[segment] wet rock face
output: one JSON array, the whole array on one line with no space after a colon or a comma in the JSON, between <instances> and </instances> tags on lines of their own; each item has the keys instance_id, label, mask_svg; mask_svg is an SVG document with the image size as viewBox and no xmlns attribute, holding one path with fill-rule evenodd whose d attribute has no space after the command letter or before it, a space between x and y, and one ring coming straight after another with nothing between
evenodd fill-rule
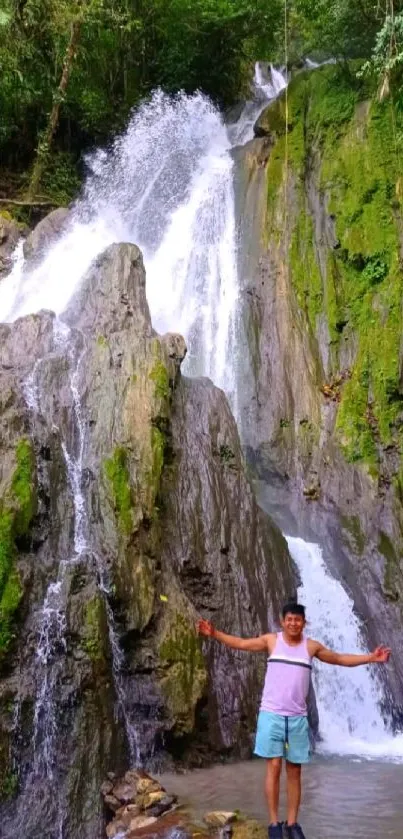
<instances>
[{"instance_id":1,"label":"wet rock face","mask_svg":"<svg viewBox=\"0 0 403 839\"><path fill-rule=\"evenodd\" d=\"M293 575L284 539L258 507L246 476L237 430L225 396L206 379L191 380L182 378L176 394L172 423L172 442L174 454L174 473L168 481L166 528L163 567L174 568L180 585L194 605L198 614L208 617L221 629L232 634L251 636L265 632L276 623L282 604L294 591ZM249 756L265 662L261 657L236 653L207 640L203 646L208 660L209 682L208 695L198 707L200 747L210 742L217 752L229 751Z\"/></svg>"},{"instance_id":2,"label":"wet rock face","mask_svg":"<svg viewBox=\"0 0 403 839\"><path fill-rule=\"evenodd\" d=\"M187 349L180 335L157 336L152 328L145 293L145 278L141 255L134 245L111 246L95 263L60 322L46 312L1 327L0 358L0 524L0 784L2 836L9 839L22 832L27 839L54 839L54 824L62 825L65 839L98 837L105 819L99 788L108 771L121 771L128 760L163 764L178 758L191 762L207 760L220 748L242 755L250 748L248 733L254 722L260 670L254 657L239 658L213 646L203 651L194 626L199 613L208 614L229 631L257 634L277 616L280 599L293 588L292 569L282 538L257 507L245 473L236 429L224 396L207 381L181 381L179 369Z\"/></svg>"},{"instance_id":3,"label":"wet rock face","mask_svg":"<svg viewBox=\"0 0 403 839\"><path fill-rule=\"evenodd\" d=\"M50 213L44 218L39 223L29 235L24 243L24 255L27 260L34 261L39 260L49 246L61 233L67 225L70 213L68 209L64 208L58 208Z\"/></svg>"},{"instance_id":4,"label":"wet rock face","mask_svg":"<svg viewBox=\"0 0 403 839\"><path fill-rule=\"evenodd\" d=\"M401 499L401 433L399 368L401 329L400 303L394 304L400 297L398 274L394 271L401 245L397 215L377 173L388 136L387 121L381 122L377 103L359 102L337 77L338 95L347 105L343 114L337 114L326 99L338 68L326 68L317 74L301 74L289 88L288 167L285 171L285 145L282 103L269 107L258 123L258 138L238 152L237 199L240 236L240 270L243 281L243 375L242 438L249 462L260 480L261 501L284 530L324 544L333 573L346 585L365 624L371 646L385 638L397 652L394 665L385 671L385 706L394 719L402 719L403 671L401 660L403 521ZM394 185L397 177L391 162L381 176ZM326 115L326 125L312 122L316 106ZM377 248L388 254L381 266L376 260ZM383 228L379 227L378 197L382 205ZM269 142L265 165L259 163Z\"/></svg>"},{"instance_id":5,"label":"wet rock face","mask_svg":"<svg viewBox=\"0 0 403 839\"><path fill-rule=\"evenodd\" d=\"M11 267L11 256L21 236L21 231L18 225L12 221L1 216L0 217L0 279L4 275L8 273Z\"/></svg>"}]
</instances>

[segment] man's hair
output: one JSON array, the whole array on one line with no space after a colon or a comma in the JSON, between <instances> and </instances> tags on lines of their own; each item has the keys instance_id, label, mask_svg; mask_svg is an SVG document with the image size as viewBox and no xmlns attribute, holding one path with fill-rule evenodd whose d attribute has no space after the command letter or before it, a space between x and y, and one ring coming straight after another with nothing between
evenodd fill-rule
<instances>
[{"instance_id":1,"label":"man's hair","mask_svg":"<svg viewBox=\"0 0 403 839\"><path fill-rule=\"evenodd\" d=\"M282 618L284 619L288 613L293 614L301 616L305 619L305 606L295 601L290 601L285 604L282 610Z\"/></svg>"}]
</instances>

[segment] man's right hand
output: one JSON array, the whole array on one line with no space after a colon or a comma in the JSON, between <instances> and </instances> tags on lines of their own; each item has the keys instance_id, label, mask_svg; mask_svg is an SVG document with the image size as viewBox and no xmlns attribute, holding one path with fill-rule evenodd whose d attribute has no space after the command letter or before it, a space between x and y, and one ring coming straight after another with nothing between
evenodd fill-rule
<instances>
[{"instance_id":1,"label":"man's right hand","mask_svg":"<svg viewBox=\"0 0 403 839\"><path fill-rule=\"evenodd\" d=\"M213 637L215 632L213 624L209 621L204 619L199 619L196 624L196 628L199 634L205 636L209 637Z\"/></svg>"}]
</instances>

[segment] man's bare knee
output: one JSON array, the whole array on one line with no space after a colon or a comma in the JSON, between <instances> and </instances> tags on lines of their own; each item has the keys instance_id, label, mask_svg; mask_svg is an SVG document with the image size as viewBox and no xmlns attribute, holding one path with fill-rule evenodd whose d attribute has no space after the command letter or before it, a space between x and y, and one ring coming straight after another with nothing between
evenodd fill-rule
<instances>
[{"instance_id":1,"label":"man's bare knee","mask_svg":"<svg viewBox=\"0 0 403 839\"><path fill-rule=\"evenodd\" d=\"M267 768L268 772L272 775L280 775L282 766L282 758L278 757L274 758L268 759L267 764Z\"/></svg>"},{"instance_id":2,"label":"man's bare knee","mask_svg":"<svg viewBox=\"0 0 403 839\"><path fill-rule=\"evenodd\" d=\"M301 775L301 764L292 763L288 761L286 763L286 767L287 775L297 778Z\"/></svg>"}]
</instances>

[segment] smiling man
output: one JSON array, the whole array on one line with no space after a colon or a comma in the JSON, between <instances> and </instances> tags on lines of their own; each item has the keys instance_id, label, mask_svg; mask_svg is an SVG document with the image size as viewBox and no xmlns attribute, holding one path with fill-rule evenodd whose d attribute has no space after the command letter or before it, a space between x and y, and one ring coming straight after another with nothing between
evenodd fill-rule
<instances>
[{"instance_id":1,"label":"smiling man","mask_svg":"<svg viewBox=\"0 0 403 839\"><path fill-rule=\"evenodd\" d=\"M197 625L200 635L211 637L231 648L246 651L268 653L268 662L256 733L255 754L268 760L265 785L269 814L269 839L305 839L303 831L297 820L301 797L301 766L310 760L310 746L307 713L307 699L310 685L313 657L331 665L350 667L362 665L387 663L392 650L380 645L372 653L360 655L333 652L317 641L303 636L306 622L304 605L291 601L284 606L281 619L282 632L265 634L254 638L246 639L224 633L216 629L210 621L200 620ZM279 822L279 784L283 758L286 762L287 784L287 820L284 824Z\"/></svg>"}]
</instances>

